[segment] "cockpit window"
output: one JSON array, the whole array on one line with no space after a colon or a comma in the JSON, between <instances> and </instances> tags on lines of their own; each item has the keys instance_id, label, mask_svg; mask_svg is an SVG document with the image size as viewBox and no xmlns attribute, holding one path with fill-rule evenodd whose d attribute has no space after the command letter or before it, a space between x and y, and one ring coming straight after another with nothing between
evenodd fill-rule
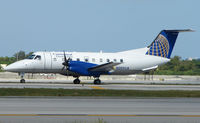
<instances>
[{"instance_id":1,"label":"cockpit window","mask_svg":"<svg viewBox=\"0 0 200 123\"><path fill-rule=\"evenodd\" d=\"M40 60L41 60L41 56L39 55L38 55L33 59Z\"/></svg>"},{"instance_id":2,"label":"cockpit window","mask_svg":"<svg viewBox=\"0 0 200 123\"><path fill-rule=\"evenodd\" d=\"M31 55L26 59L34 59L35 55Z\"/></svg>"}]
</instances>

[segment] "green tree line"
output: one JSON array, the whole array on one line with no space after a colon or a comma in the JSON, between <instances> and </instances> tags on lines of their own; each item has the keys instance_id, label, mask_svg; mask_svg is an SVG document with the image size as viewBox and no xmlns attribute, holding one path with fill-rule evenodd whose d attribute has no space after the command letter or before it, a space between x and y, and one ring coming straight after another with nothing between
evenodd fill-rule
<instances>
[{"instance_id":1,"label":"green tree line","mask_svg":"<svg viewBox=\"0 0 200 123\"><path fill-rule=\"evenodd\" d=\"M8 56L4 57L0 57L0 64L10 64L19 60L25 59L26 58L32 54L34 52L31 52L27 54L23 51L20 51L16 53L11 57L6 57Z\"/></svg>"},{"instance_id":2,"label":"green tree line","mask_svg":"<svg viewBox=\"0 0 200 123\"><path fill-rule=\"evenodd\" d=\"M16 53L11 57L6 57L8 56L4 57L0 57L0 64L7 64L8 65L17 61L20 60L24 59L31 55L33 52L30 52L26 54L24 51L20 51ZM1 66L0 67L0 71L2 71Z\"/></svg>"},{"instance_id":3,"label":"green tree line","mask_svg":"<svg viewBox=\"0 0 200 123\"><path fill-rule=\"evenodd\" d=\"M156 69L155 74L160 75L200 75L200 60L182 60L181 57L177 56L174 56L171 60L171 61L163 65L159 66L157 70Z\"/></svg>"}]
</instances>

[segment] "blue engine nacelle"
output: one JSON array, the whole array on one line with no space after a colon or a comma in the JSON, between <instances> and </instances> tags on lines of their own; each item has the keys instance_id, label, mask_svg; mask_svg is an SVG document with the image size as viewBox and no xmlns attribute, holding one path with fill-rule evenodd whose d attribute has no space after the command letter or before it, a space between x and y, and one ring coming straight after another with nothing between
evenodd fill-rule
<instances>
[{"instance_id":1,"label":"blue engine nacelle","mask_svg":"<svg viewBox=\"0 0 200 123\"><path fill-rule=\"evenodd\" d=\"M93 76L98 77L102 74L105 74L109 72L101 71L90 71L88 70L89 68L97 66L97 64L90 63L86 62L78 61L70 61L69 64L69 70L73 72L77 73L84 76Z\"/></svg>"}]
</instances>

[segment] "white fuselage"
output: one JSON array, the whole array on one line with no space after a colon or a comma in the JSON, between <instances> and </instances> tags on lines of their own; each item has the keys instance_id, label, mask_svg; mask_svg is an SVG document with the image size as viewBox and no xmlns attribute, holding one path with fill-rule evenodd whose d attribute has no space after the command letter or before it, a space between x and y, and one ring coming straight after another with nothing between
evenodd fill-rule
<instances>
[{"instance_id":1,"label":"white fuselage","mask_svg":"<svg viewBox=\"0 0 200 123\"><path fill-rule=\"evenodd\" d=\"M113 68L114 69L110 71L110 74L119 75L125 75L134 74L140 72L144 72L149 70L154 69L158 66L167 62L171 60L170 59L162 57L149 55L145 55L146 51L147 52L148 48L140 48L142 49L131 50L122 52L112 53L104 53L100 52L96 53L90 52L65 52L67 58L71 58L74 62L79 60L85 62L87 62L99 65L104 64L110 62L119 62L122 63L118 65ZM75 73L68 71L71 73L67 73L67 71L66 70L62 70L63 66L62 64L64 61L64 53L62 52L35 52L33 58L31 59L26 59L16 62L12 64L7 67L7 71L23 73L58 73L66 75L67 74L74 76L76 74ZM40 58L36 58L36 56L40 56Z\"/></svg>"}]
</instances>

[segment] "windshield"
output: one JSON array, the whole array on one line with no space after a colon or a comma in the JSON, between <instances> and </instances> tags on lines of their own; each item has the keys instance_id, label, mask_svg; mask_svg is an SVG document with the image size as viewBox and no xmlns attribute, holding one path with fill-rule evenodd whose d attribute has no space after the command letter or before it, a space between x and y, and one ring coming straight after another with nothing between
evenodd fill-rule
<instances>
[{"instance_id":1,"label":"windshield","mask_svg":"<svg viewBox=\"0 0 200 123\"><path fill-rule=\"evenodd\" d=\"M26 59L32 59L36 56L34 54L32 55L31 55Z\"/></svg>"},{"instance_id":2,"label":"windshield","mask_svg":"<svg viewBox=\"0 0 200 123\"><path fill-rule=\"evenodd\" d=\"M38 55L33 59L41 60L41 57L42 56Z\"/></svg>"}]
</instances>

